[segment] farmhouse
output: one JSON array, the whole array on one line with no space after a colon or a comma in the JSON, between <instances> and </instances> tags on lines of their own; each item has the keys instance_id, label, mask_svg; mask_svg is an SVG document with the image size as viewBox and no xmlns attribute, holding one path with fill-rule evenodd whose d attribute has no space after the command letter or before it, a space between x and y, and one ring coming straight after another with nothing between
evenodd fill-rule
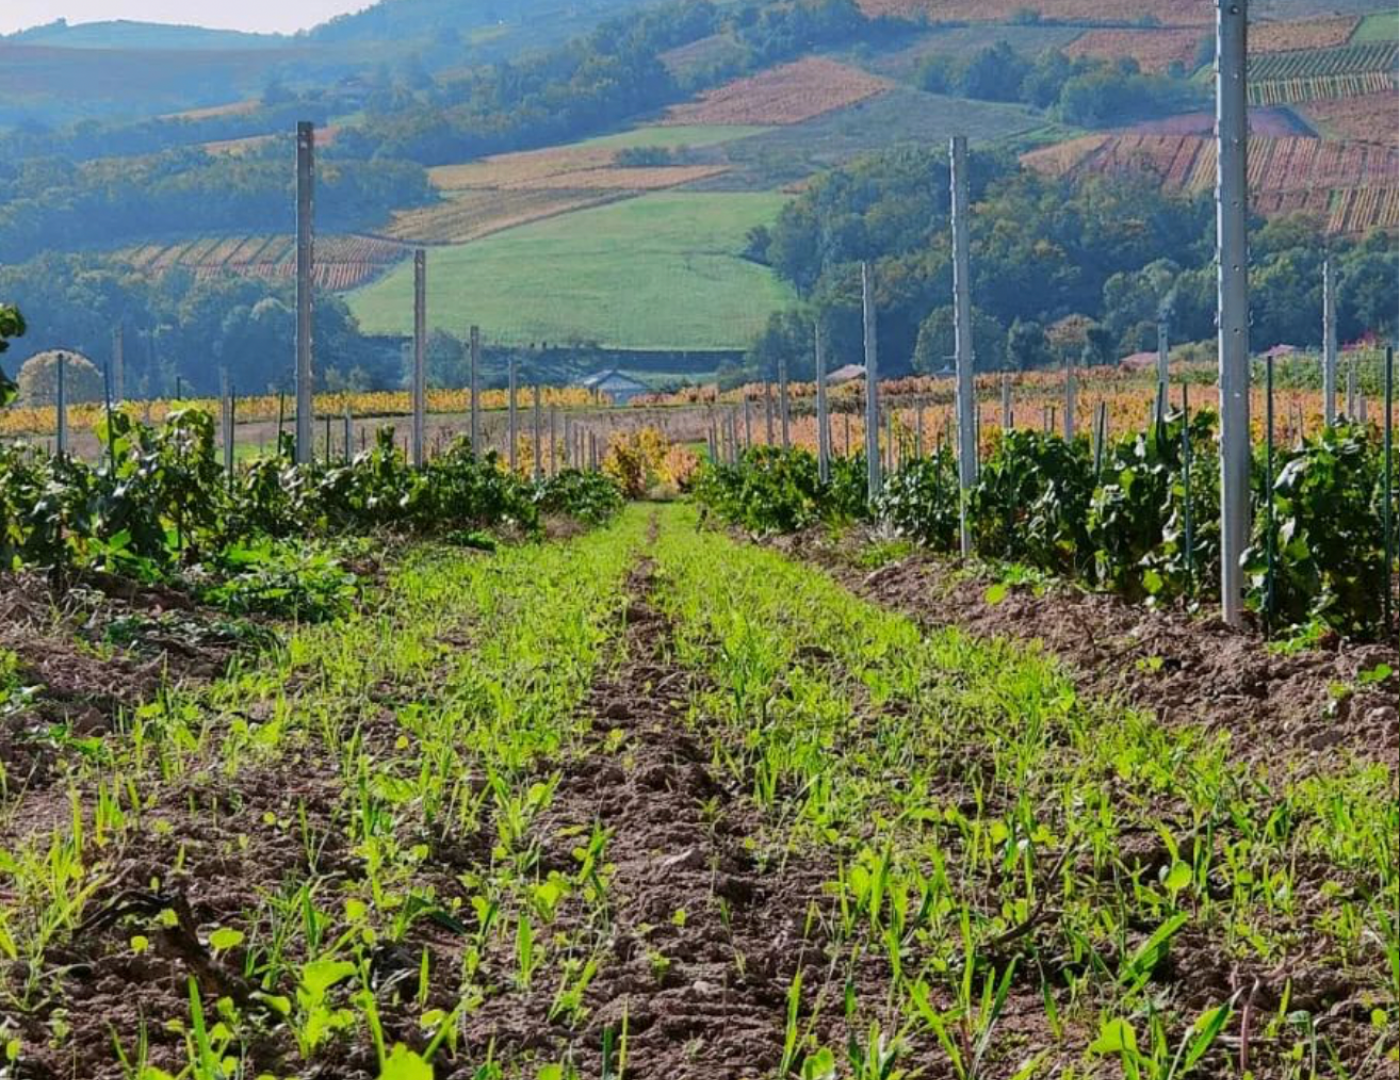
<instances>
[{"instance_id":1,"label":"farmhouse","mask_svg":"<svg viewBox=\"0 0 1400 1080\"><path fill-rule=\"evenodd\" d=\"M643 383L623 373L616 368L612 368L592 374L583 379L581 385L588 389L607 395L614 405L626 405L636 396L649 392L650 388Z\"/></svg>"}]
</instances>

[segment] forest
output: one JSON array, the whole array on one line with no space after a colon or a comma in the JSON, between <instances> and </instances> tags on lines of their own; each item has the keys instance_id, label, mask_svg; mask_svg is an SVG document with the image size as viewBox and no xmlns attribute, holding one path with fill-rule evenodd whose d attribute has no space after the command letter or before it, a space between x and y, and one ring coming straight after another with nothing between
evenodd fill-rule
<instances>
[{"instance_id":1,"label":"forest","mask_svg":"<svg viewBox=\"0 0 1400 1080\"><path fill-rule=\"evenodd\" d=\"M1214 335L1213 201L1208 196L1182 197L1129 178L1050 179L1020 167L1008 154L973 153L971 242L975 336L979 368L1038 367L1068 359L1054 341L1056 323L1072 319L1089 329L1071 337L1086 363L1108 363L1132 352L1155 348L1158 312L1168 311L1172 341L1201 341ZM793 284L802 298L801 308L776 314L750 351L748 364L771 372L784 354L800 373L811 369L811 318L822 317L838 353L860 354L859 261L875 261L882 371L891 374L942 369L952 351L952 285L948 171L945 147L899 149L823 173L781 212L775 226L751 234L749 252ZM1274 344L1315 345L1320 342L1322 262L1330 253L1338 269L1339 333L1343 340L1395 332L1398 257L1389 236L1380 232L1363 238L1326 237L1316 219L1295 215L1252 223L1252 341L1262 349Z\"/></svg>"}]
</instances>

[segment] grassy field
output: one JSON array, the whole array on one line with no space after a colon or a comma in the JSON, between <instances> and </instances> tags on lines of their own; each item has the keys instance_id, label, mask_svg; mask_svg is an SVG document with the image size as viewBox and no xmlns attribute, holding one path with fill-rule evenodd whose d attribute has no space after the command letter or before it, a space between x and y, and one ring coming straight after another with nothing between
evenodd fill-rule
<instances>
[{"instance_id":1,"label":"grassy field","mask_svg":"<svg viewBox=\"0 0 1400 1080\"><path fill-rule=\"evenodd\" d=\"M1025 106L975 101L930 94L900 86L887 93L799 124L777 128L726 146L726 157L732 166L731 172L697 184L707 190L772 189L799 181L817 171L845 163L857 157L903 144L938 145L954 133L967 132L975 145L1030 131L1045 125L1044 115Z\"/></svg>"},{"instance_id":2,"label":"grassy field","mask_svg":"<svg viewBox=\"0 0 1400 1080\"><path fill-rule=\"evenodd\" d=\"M1400 35L1400 11L1392 10L1373 13L1365 17L1356 30L1351 39L1353 43L1395 41Z\"/></svg>"},{"instance_id":3,"label":"grassy field","mask_svg":"<svg viewBox=\"0 0 1400 1080\"><path fill-rule=\"evenodd\" d=\"M767 270L738 257L749 228L772 220L785 199L776 193L710 194L678 192L653 194L512 229L470 244L429 251L429 312L431 324L463 334L475 322L491 340L508 342L587 341L613 347L715 349L743 347L771 312L791 300L790 292ZM412 271L405 264L370 287L348 295L353 310L369 332L408 333L412 325Z\"/></svg>"}]
</instances>

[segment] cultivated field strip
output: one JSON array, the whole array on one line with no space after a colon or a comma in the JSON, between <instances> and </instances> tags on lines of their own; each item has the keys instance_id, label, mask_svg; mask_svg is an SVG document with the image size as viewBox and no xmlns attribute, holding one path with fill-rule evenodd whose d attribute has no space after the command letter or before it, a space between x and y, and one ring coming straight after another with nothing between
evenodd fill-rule
<instances>
[{"instance_id":1,"label":"cultivated field strip","mask_svg":"<svg viewBox=\"0 0 1400 1080\"><path fill-rule=\"evenodd\" d=\"M1054 1075L1117 1058L1126 1075L1163 1075L1170 1060L1199 1059L1203 1074L1224 1075L1244 1053L1256 1076L1289 1076L1291 1055L1332 1051L1352 1076L1363 1074L1395 1046L1397 815L1394 765L1363 763L1326 775L1269 784L1223 740L1194 728L1165 729L1145 717L1080 699L1054 662L1032 649L972 639L955 628L921 634L911 621L860 602L819 573L694 528L679 514L657 548L658 605L675 624L677 661L704 672L709 683L692 697L692 724L732 783L745 784L769 822L757 848L770 862L826 860L828 905L808 921L802 978L792 985L791 1061L825 1061L854 1046L861 1060L944 1075ZM1346 928L1335 918L1336 896L1347 895L1355 918Z\"/></svg>"},{"instance_id":2,"label":"cultivated field strip","mask_svg":"<svg viewBox=\"0 0 1400 1080\"><path fill-rule=\"evenodd\" d=\"M566 543L509 548L492 557L439 549L413 554L388 585L381 605L342 621L293 633L284 649L203 690L171 690L123 721L98 755L68 751L68 778L42 790L24 791L21 777L10 778L0 843L0 1027L38 1074L157 1079L169 1075L297 1074L312 1066L342 1077L379 1075L374 1030L421 1044L451 1013L460 1022L483 964L483 986L495 978L488 940L540 904L523 832L546 799L552 762L588 727L577 709L617 640L623 583L642 531L636 522ZM198 1041L189 1034L200 998L210 1026ZM411 970L412 993L388 992ZM209 1059L236 1063L210 1072ZM375 989L378 1003L354 996Z\"/></svg>"},{"instance_id":3,"label":"cultivated field strip","mask_svg":"<svg viewBox=\"0 0 1400 1080\"><path fill-rule=\"evenodd\" d=\"M677 1078L1114 1075L1162 1075L1174 1056L1214 1076L1244 1055L1256 1076L1285 1076L1291 1055L1338 1061L1359 1076L1393 1040L1397 817L1393 770L1364 763L1270 787L1221 740L1081 699L1055 663L1034 649L932 630L858 599L820 572L700 526L693 509L632 506L609 528L569 540L473 552L437 547L412 550L372 605L340 622L293 632L283 647L205 688L172 689L128 718L96 749L65 748L66 772L40 790L9 789L0 847L1 1026L22 1067L44 1077L311 1076L406 1078L482 1078Z\"/></svg>"},{"instance_id":4,"label":"cultivated field strip","mask_svg":"<svg viewBox=\"0 0 1400 1080\"><path fill-rule=\"evenodd\" d=\"M1253 138L1249 162L1249 182L1258 212L1269 214L1308 209L1325 217L1330 231L1348 233L1395 227L1397 159L1395 147L1367 142L1343 142L1299 137ZM1215 140L1195 135L1126 134L1089 137L1024 155L1024 163L1051 174L1090 173L1113 176L1142 176L1157 179L1168 191L1188 193L1210 191L1215 179Z\"/></svg>"},{"instance_id":5,"label":"cultivated field strip","mask_svg":"<svg viewBox=\"0 0 1400 1080\"><path fill-rule=\"evenodd\" d=\"M117 257L146 273L159 274L178 268L191 271L198 280L234 275L289 281L295 276L295 245L292 237L271 235L208 237L165 243L153 243L119 252ZM405 256L406 247L392 240L353 235L329 234L317 238L315 272L318 286L333 290L344 290L363 284Z\"/></svg>"},{"instance_id":6,"label":"cultivated field strip","mask_svg":"<svg viewBox=\"0 0 1400 1080\"><path fill-rule=\"evenodd\" d=\"M667 123L687 125L693 124L784 125L796 124L885 93L893 87L887 81L858 69L825 58L810 57L733 81L706 92L695 102L672 106L667 115Z\"/></svg>"}]
</instances>

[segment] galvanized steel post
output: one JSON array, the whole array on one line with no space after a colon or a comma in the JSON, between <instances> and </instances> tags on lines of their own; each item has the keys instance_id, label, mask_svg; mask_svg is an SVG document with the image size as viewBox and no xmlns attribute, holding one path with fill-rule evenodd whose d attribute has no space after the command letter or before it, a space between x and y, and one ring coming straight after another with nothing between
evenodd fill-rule
<instances>
[{"instance_id":1,"label":"galvanized steel post","mask_svg":"<svg viewBox=\"0 0 1400 1080\"><path fill-rule=\"evenodd\" d=\"M295 461L301 464L311 463L313 455L313 350L314 285L314 124L303 121L297 124L296 164L296 344L295 389L297 394Z\"/></svg>"},{"instance_id":2,"label":"galvanized steel post","mask_svg":"<svg viewBox=\"0 0 1400 1080\"><path fill-rule=\"evenodd\" d=\"M1329 427L1334 426L1337 420L1338 352L1335 297L1336 283L1332 260L1328 257L1323 264L1323 413L1324 423Z\"/></svg>"},{"instance_id":3,"label":"galvanized steel post","mask_svg":"<svg viewBox=\"0 0 1400 1080\"><path fill-rule=\"evenodd\" d=\"M421 468L425 461L426 362L427 317L426 312L426 251L420 247L414 254L414 322L413 363L411 383L412 411L412 461L415 466Z\"/></svg>"},{"instance_id":4,"label":"galvanized steel post","mask_svg":"<svg viewBox=\"0 0 1400 1080\"><path fill-rule=\"evenodd\" d=\"M865 442L866 446L868 497L873 503L881 491L881 472L879 426L879 400L876 325L874 294L873 265L867 260L861 263L863 336L865 367Z\"/></svg>"},{"instance_id":5,"label":"galvanized steel post","mask_svg":"<svg viewBox=\"0 0 1400 1080\"><path fill-rule=\"evenodd\" d=\"M1217 45L1216 78L1218 331L1221 467L1221 595L1223 620L1232 627L1242 624L1244 574L1241 562L1249 540L1251 448L1249 388L1249 314L1247 214L1247 0L1217 0Z\"/></svg>"},{"instance_id":6,"label":"galvanized steel post","mask_svg":"<svg viewBox=\"0 0 1400 1080\"><path fill-rule=\"evenodd\" d=\"M960 545L962 557L967 558L973 553L967 502L976 480L974 352L971 314L968 224L969 205L966 136L957 135L950 140L951 221L953 248L953 273L959 482L960 486Z\"/></svg>"}]
</instances>

